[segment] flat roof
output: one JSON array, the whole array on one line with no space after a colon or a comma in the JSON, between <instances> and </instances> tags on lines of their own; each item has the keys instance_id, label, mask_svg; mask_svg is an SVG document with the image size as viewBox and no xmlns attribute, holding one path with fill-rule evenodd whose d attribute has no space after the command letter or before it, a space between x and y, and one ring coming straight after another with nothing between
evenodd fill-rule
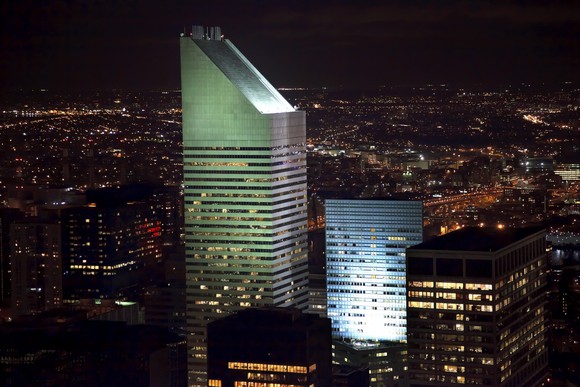
<instances>
[{"instance_id":1,"label":"flat roof","mask_svg":"<svg viewBox=\"0 0 580 387\"><path fill-rule=\"evenodd\" d=\"M544 227L508 228L502 229L495 227L466 227L459 230L440 236L428 241L412 246L407 250L441 250L464 251L476 251L485 252L496 251L501 249L520 240L544 230Z\"/></svg>"}]
</instances>

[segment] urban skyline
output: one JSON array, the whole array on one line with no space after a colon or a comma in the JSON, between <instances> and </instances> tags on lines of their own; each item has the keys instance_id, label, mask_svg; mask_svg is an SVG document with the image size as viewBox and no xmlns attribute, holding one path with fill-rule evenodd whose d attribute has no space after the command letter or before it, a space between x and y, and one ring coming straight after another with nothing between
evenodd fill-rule
<instances>
[{"instance_id":1,"label":"urban skyline","mask_svg":"<svg viewBox=\"0 0 580 387\"><path fill-rule=\"evenodd\" d=\"M127 266L132 277L113 296L100 284L89 286L89 300L70 296L62 306L71 317L86 307L88 315L131 311L123 319L160 324L188 339L189 385L203 384L207 323L245 308L268 306L296 307L332 318L360 314L347 308L337 312L331 301L341 301L351 289L333 289L327 279L344 278L339 262L366 263L365 254L397 257L389 274L393 288L382 291L389 302L407 297L456 299L461 301L414 300L406 306L428 307L433 318L445 319L453 308L482 312L447 330L495 329L495 324L480 325L475 321L519 295L536 296L543 309L532 316L518 301L497 316L539 326L542 337L529 344L524 333L501 332L506 343L518 343L501 347L503 360L518 350L518 361L525 363L525 346L540 355L543 368L551 350L551 369L560 380L573 380L578 337L580 273L577 268L580 233L580 163L578 159L579 91L575 83L561 83L549 92L524 84L496 91L458 87L440 84L406 88L380 87L352 92L322 88L274 88L218 29L193 28L179 36L182 86L180 91L83 93L17 92L1 113L0 197L2 237L17 235L19 217L38 222L45 216L53 220L55 234L68 235L71 254L63 250L63 281L73 273L102 279ZM413 283L401 276L403 250L423 238L430 247L444 242L452 230L471 230L489 245L502 242L502 236L530 225L538 226L533 249L521 249L521 254L490 257L513 271L509 289L493 295L448 290L413 293ZM403 330L416 315L403 321L401 305L386 305L383 310L395 310L397 320L385 320L384 326L394 326L395 342L353 348L335 341L334 363L367 369L372 386L387 380L405 386L407 365L427 371L443 371L442 383L488 382L487 356L470 376L456 355L464 348L445 344L451 355L432 363L424 353L412 355L420 362L408 363ZM335 221L351 216L348 211L337 218L333 198L348 197L362 202L381 197L412 204L413 225L404 226L376 247L373 238L362 250L352 234L334 233ZM45 233L37 231L37 238L15 238L0 251L2 291L11 275L19 281L13 302L31 296L29 309L42 319L51 314L65 321L50 305L42 305L44 270L37 269L38 278L19 276L25 264L46 264ZM498 266L466 257L462 262L434 257L430 267L440 276L488 277L500 273ZM115 229L106 227L107 218L83 213L64 226L69 208L100 208L94 194L110 198L112 225L117 218L126 222ZM283 370L286 364L231 360L228 369L250 370L249 380L275 378L252 371ZM164 376L182 386L184 360L185 338L164 355L176 361ZM375 341L373 325L361 318L346 337ZM514 385L528 377L508 361L501 365L502 379ZM10 332L10 294L2 294L3 332ZM366 228L355 237L376 232L372 211L355 221ZM326 231L327 245L339 247L333 257L315 246ZM10 251L22 251L21 266L10 272ZM315 302L307 305L308 281L316 278ZM136 256L125 263L114 257L127 246ZM303 375L320 368L308 362L291 371ZM134 221L122 215L124 206L138 211ZM447 332L440 340L459 340L464 333ZM134 270L136 261L151 263L150 270ZM353 267L347 278L367 278ZM70 377L56 369L47 372L58 379ZM17 357L8 357L3 367L21 363ZM476 344L472 352L486 351L493 346ZM356 337L369 325L371 337ZM93 361L88 357L79 369L80 374ZM470 280L470 292L484 282ZM411 321L421 330L424 317ZM99 239L85 239L91 229ZM356 291L380 295L373 288ZM433 376L424 376L426 383L437 383ZM14 351L9 342L1 351ZM343 247L358 257L347 256Z\"/></svg>"}]
</instances>

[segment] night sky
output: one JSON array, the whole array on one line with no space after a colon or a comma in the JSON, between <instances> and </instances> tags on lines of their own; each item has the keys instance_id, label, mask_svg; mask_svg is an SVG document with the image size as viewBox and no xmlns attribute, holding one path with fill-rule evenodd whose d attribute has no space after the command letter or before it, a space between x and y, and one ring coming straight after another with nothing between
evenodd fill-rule
<instances>
[{"instance_id":1,"label":"night sky","mask_svg":"<svg viewBox=\"0 0 580 387\"><path fill-rule=\"evenodd\" d=\"M179 33L193 24L220 25L224 33L276 87L364 87L382 85L419 85L427 83L449 83L460 86L480 84L493 86L523 82L536 84L580 80L580 1L574 1L390 1L301 1L271 0L221 1L53 0L2 0L0 6L0 89L104 90L113 89L179 89Z\"/></svg>"}]
</instances>

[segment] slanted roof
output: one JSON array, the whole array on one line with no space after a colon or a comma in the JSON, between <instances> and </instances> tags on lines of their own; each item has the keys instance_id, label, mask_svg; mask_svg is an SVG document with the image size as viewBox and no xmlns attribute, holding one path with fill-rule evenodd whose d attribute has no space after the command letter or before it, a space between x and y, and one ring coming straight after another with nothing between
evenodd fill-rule
<instances>
[{"instance_id":1,"label":"slanted roof","mask_svg":"<svg viewBox=\"0 0 580 387\"><path fill-rule=\"evenodd\" d=\"M282 96L237 49L229 40L201 40L193 39L195 43L206 55L253 105L256 109L262 113L274 113L291 112L296 111Z\"/></svg>"}]
</instances>

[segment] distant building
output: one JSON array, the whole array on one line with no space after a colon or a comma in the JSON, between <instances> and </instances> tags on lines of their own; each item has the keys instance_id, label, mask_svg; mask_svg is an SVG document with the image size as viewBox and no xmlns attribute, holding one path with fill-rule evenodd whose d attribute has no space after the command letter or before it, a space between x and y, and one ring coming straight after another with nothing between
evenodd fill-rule
<instances>
[{"instance_id":1,"label":"distant building","mask_svg":"<svg viewBox=\"0 0 580 387\"><path fill-rule=\"evenodd\" d=\"M554 171L554 161L552 157L529 157L531 158L526 158L521 161L521 166L524 167L526 172L539 172Z\"/></svg>"},{"instance_id":2,"label":"distant building","mask_svg":"<svg viewBox=\"0 0 580 387\"><path fill-rule=\"evenodd\" d=\"M39 215L39 208L43 207L71 205L81 205L85 203L86 199L84 194L69 188L62 188L39 185L32 185L12 184L7 187L7 206L11 208L16 208L24 212L29 216L34 216Z\"/></svg>"},{"instance_id":3,"label":"distant building","mask_svg":"<svg viewBox=\"0 0 580 387\"><path fill-rule=\"evenodd\" d=\"M407 249L408 325L409 376L410 385L418 387L446 385L541 386L546 382L548 359L546 336L548 327L546 306L547 262L545 231L539 228L509 229L483 228L464 228Z\"/></svg>"},{"instance_id":4,"label":"distant building","mask_svg":"<svg viewBox=\"0 0 580 387\"><path fill-rule=\"evenodd\" d=\"M262 309L247 309L208 324L208 386L230 387L241 386L312 386L331 387L332 367L330 321L312 314L304 314L299 310L291 308L264 308Z\"/></svg>"},{"instance_id":5,"label":"distant building","mask_svg":"<svg viewBox=\"0 0 580 387\"><path fill-rule=\"evenodd\" d=\"M559 163L554 171L557 175L561 176L562 180L567 181L580 181L580 163Z\"/></svg>"},{"instance_id":6,"label":"distant building","mask_svg":"<svg viewBox=\"0 0 580 387\"><path fill-rule=\"evenodd\" d=\"M43 222L35 219L13 223L10 228L11 266L12 310L14 315L31 314L38 313L61 305L63 298L62 275L62 253L61 230L60 224Z\"/></svg>"},{"instance_id":7,"label":"distant building","mask_svg":"<svg viewBox=\"0 0 580 387\"><path fill-rule=\"evenodd\" d=\"M404 364L398 361L404 354L404 349L386 351L383 347L407 342L406 321L405 249L422 242L423 213L422 203L418 201L375 199L327 199L326 204L326 238L327 314L332 322L333 337L337 341L334 346L343 347L348 356L341 356L335 351L334 361L339 364L362 365L369 366L371 386L402 382L404 376ZM375 360L367 360L388 353L391 357ZM390 363L399 364L400 368L386 366ZM358 363L364 358L364 363Z\"/></svg>"},{"instance_id":8,"label":"distant building","mask_svg":"<svg viewBox=\"0 0 580 387\"><path fill-rule=\"evenodd\" d=\"M549 199L549 194L546 189L537 187L503 187L503 196L500 204L507 210L515 211L516 213L539 214L546 213Z\"/></svg>"},{"instance_id":9,"label":"distant building","mask_svg":"<svg viewBox=\"0 0 580 387\"><path fill-rule=\"evenodd\" d=\"M306 168L306 142L305 113L294 109L239 51L229 40L222 38L219 27L204 28L195 25L191 35L180 38L183 126L183 146L188 327L190 354L190 385L206 385L206 325L213 320L247 307L272 306L307 308L308 288Z\"/></svg>"}]
</instances>

